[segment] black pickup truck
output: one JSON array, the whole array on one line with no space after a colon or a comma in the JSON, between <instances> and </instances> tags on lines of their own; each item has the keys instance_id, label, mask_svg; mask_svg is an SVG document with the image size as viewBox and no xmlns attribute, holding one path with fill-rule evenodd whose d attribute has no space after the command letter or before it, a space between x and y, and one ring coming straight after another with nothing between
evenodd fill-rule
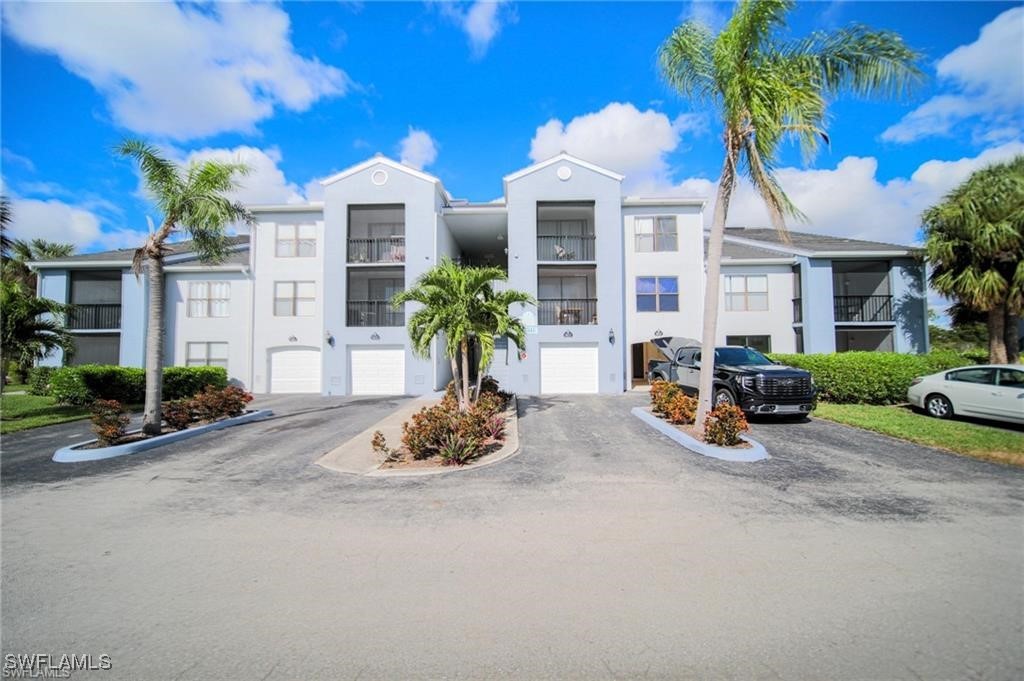
<instances>
[{"instance_id":1,"label":"black pickup truck","mask_svg":"<svg viewBox=\"0 0 1024 681\"><path fill-rule=\"evenodd\" d=\"M815 388L811 374L807 371L777 364L753 348L738 346L722 346L715 349L714 393L713 400L715 405L726 403L739 405L745 413L753 414L803 415L814 409ZM678 383L687 393L695 395L698 389L701 360L701 349L696 341L662 336L651 341L665 356L667 360L650 360L648 368L648 377L651 381L659 379Z\"/></svg>"}]
</instances>

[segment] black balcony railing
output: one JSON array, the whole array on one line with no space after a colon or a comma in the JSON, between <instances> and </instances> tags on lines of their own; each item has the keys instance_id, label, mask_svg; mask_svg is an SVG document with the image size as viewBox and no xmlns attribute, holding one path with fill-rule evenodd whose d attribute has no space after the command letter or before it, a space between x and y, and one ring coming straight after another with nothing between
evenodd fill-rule
<instances>
[{"instance_id":1,"label":"black balcony railing","mask_svg":"<svg viewBox=\"0 0 1024 681\"><path fill-rule=\"evenodd\" d=\"M404 326L404 310L394 310L389 301L348 301L347 306L347 326L365 327L372 326L383 327Z\"/></svg>"},{"instance_id":2,"label":"black balcony railing","mask_svg":"<svg viewBox=\"0 0 1024 681\"><path fill-rule=\"evenodd\" d=\"M74 330L100 330L119 329L121 325L121 304L75 304L67 316L67 328Z\"/></svg>"},{"instance_id":3,"label":"black balcony railing","mask_svg":"<svg viewBox=\"0 0 1024 681\"><path fill-rule=\"evenodd\" d=\"M586 299L542 299L538 301L538 321L540 325L582 325L597 324L597 298L588 298Z\"/></svg>"},{"instance_id":4,"label":"black balcony railing","mask_svg":"<svg viewBox=\"0 0 1024 681\"><path fill-rule=\"evenodd\" d=\"M802 322L802 301L799 297L793 300L793 323Z\"/></svg>"},{"instance_id":5,"label":"black balcony railing","mask_svg":"<svg viewBox=\"0 0 1024 681\"><path fill-rule=\"evenodd\" d=\"M892 296L886 295L854 296L834 296L834 317L836 322L893 322Z\"/></svg>"},{"instance_id":6,"label":"black balcony railing","mask_svg":"<svg viewBox=\"0 0 1024 681\"><path fill-rule=\"evenodd\" d=\"M398 263L405 262L405 236L392 236L390 237L364 238L349 238L348 243L348 263Z\"/></svg>"},{"instance_id":7,"label":"black balcony railing","mask_svg":"<svg viewBox=\"0 0 1024 681\"><path fill-rule=\"evenodd\" d=\"M595 257L595 235L585 235L583 236L537 236L537 261L593 261Z\"/></svg>"}]
</instances>

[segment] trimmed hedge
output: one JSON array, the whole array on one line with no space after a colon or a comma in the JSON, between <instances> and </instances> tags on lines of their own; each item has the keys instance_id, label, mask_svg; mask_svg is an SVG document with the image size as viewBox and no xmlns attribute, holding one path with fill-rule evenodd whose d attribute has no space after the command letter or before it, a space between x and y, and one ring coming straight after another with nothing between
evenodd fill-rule
<instances>
[{"instance_id":1,"label":"trimmed hedge","mask_svg":"<svg viewBox=\"0 0 1024 681\"><path fill-rule=\"evenodd\" d=\"M50 394L50 383L54 372L56 371L57 367L47 366L38 366L29 370L28 375L28 390L29 394L39 396L46 396Z\"/></svg>"},{"instance_id":2,"label":"trimmed hedge","mask_svg":"<svg viewBox=\"0 0 1024 681\"><path fill-rule=\"evenodd\" d=\"M82 365L61 368L53 373L50 383L51 387L50 394L61 404L86 405L98 399L116 400L124 404L141 404L145 398L145 371L141 368L110 365ZM227 373L223 367L164 367L163 398L169 400L192 397L209 385L222 390L227 384Z\"/></svg>"},{"instance_id":3,"label":"trimmed hedge","mask_svg":"<svg viewBox=\"0 0 1024 681\"><path fill-rule=\"evenodd\" d=\"M819 399L836 403L896 404L905 402L907 390L913 378L975 363L972 359L952 351L938 351L920 355L889 352L867 352L853 351L828 354L771 354L770 357L786 365L810 371L817 387Z\"/></svg>"}]
</instances>

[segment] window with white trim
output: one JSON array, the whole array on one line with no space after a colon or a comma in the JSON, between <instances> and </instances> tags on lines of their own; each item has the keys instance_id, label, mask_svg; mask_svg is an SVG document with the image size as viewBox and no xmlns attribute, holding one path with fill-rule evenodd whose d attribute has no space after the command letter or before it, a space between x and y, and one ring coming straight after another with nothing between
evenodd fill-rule
<instances>
[{"instance_id":1,"label":"window with white trim","mask_svg":"<svg viewBox=\"0 0 1024 681\"><path fill-rule=\"evenodd\" d=\"M229 304L230 300L230 281L190 281L188 288L188 317L226 317L230 316Z\"/></svg>"},{"instance_id":2,"label":"window with white trim","mask_svg":"<svg viewBox=\"0 0 1024 681\"><path fill-rule=\"evenodd\" d=\"M725 307L726 311L768 311L768 282L767 275L726 275L724 283Z\"/></svg>"},{"instance_id":3,"label":"window with white trim","mask_svg":"<svg viewBox=\"0 0 1024 681\"><path fill-rule=\"evenodd\" d=\"M637 312L661 312L670 311L675 312L679 310L679 293L677 277L637 277L636 282Z\"/></svg>"},{"instance_id":4,"label":"window with white trim","mask_svg":"<svg viewBox=\"0 0 1024 681\"><path fill-rule=\"evenodd\" d=\"M634 219L635 245L635 251L639 253L646 252L665 252L678 251L678 237L676 216L657 216L655 217L638 217Z\"/></svg>"},{"instance_id":5,"label":"window with white trim","mask_svg":"<svg viewBox=\"0 0 1024 681\"><path fill-rule=\"evenodd\" d=\"M315 257L317 241L316 234L316 224L279 224L277 227L275 252L277 257Z\"/></svg>"},{"instance_id":6,"label":"window with white trim","mask_svg":"<svg viewBox=\"0 0 1024 681\"><path fill-rule=\"evenodd\" d=\"M217 366L227 368L228 358L228 342L188 342L186 345L186 366Z\"/></svg>"},{"instance_id":7,"label":"window with white trim","mask_svg":"<svg viewBox=\"0 0 1024 681\"><path fill-rule=\"evenodd\" d=\"M274 316L293 316L302 317L315 316L316 288L315 282L309 281L280 281L274 283Z\"/></svg>"}]
</instances>

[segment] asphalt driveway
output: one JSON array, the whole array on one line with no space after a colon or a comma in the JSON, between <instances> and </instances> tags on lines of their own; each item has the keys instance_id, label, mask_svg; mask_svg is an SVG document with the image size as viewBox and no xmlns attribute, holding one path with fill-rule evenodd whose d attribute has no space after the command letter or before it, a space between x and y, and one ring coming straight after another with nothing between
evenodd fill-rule
<instances>
[{"instance_id":1,"label":"asphalt driveway","mask_svg":"<svg viewBox=\"0 0 1024 681\"><path fill-rule=\"evenodd\" d=\"M621 396L526 399L520 404L521 453L500 465L428 478L394 479L348 477L311 465L318 456L401 404L396 399L274 398L276 419L208 435L124 459L76 465L52 465L28 433L4 437L2 468L2 652L109 654L114 669L74 678L628 678L857 679L1020 678L1024 672L1020 642L1024 625L1024 472L953 456L827 422L754 424L754 432L774 457L755 464L727 463L687 453L628 414L643 394Z\"/></svg>"}]
</instances>

